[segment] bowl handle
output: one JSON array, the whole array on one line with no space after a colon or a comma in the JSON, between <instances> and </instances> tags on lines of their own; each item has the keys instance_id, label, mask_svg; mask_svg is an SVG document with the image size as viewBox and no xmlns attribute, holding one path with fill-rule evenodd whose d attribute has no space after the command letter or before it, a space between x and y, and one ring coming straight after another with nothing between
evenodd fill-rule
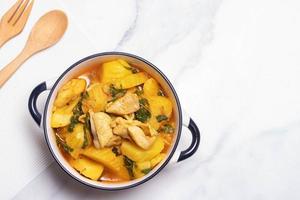
<instances>
[{"instance_id":1,"label":"bowl handle","mask_svg":"<svg viewBox=\"0 0 300 200\"><path fill-rule=\"evenodd\" d=\"M197 126L193 120L194 119L190 118L186 112L183 112L183 126L187 127L192 135L192 140L190 145L186 150L179 152L175 152L174 158L177 159L172 162L179 162L184 160L192 156L197 150L199 146L200 142L200 132Z\"/></svg>"},{"instance_id":2,"label":"bowl handle","mask_svg":"<svg viewBox=\"0 0 300 200\"><path fill-rule=\"evenodd\" d=\"M37 104L37 100L40 94L45 91L51 89L54 83L54 81L52 80L44 82L43 82L36 86L31 93L29 97L28 104L28 108L31 115L34 120L37 124L39 127L41 124L42 118L42 114L38 111Z\"/></svg>"}]
</instances>

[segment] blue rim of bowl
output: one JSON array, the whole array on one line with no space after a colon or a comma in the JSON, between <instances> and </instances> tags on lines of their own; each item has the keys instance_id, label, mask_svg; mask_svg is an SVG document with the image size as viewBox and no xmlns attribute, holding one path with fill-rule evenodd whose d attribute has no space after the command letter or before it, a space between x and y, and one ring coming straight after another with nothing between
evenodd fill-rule
<instances>
[{"instance_id":1,"label":"blue rim of bowl","mask_svg":"<svg viewBox=\"0 0 300 200\"><path fill-rule=\"evenodd\" d=\"M103 52L101 53L93 54L78 61L65 70L61 75L56 81L51 89L46 102L43 116L47 116L47 112L50 100L54 90L59 82L69 71L85 61L98 57L112 55L121 56L125 56L133 58L142 61L155 70L161 75L164 80L170 87L175 98L178 110L179 119L178 126L178 130L177 137L172 150L168 157L162 165L154 172L149 176L133 184L129 184L125 186L117 187L101 186L97 186L90 184L79 178L75 176L70 172L68 170L59 160L56 156L53 150L50 146L46 125L46 121L47 121L46 117L43 117L43 126L45 139L52 156L62 169L70 176L74 179L83 184L90 187L97 189L109 191L114 191L127 189L135 187L144 183L148 181L158 174L169 162L176 150L179 141L181 136L182 126L182 112L180 103L176 92L173 86L169 80L163 72L153 64L145 59L135 55L129 53L121 52Z\"/></svg>"}]
</instances>

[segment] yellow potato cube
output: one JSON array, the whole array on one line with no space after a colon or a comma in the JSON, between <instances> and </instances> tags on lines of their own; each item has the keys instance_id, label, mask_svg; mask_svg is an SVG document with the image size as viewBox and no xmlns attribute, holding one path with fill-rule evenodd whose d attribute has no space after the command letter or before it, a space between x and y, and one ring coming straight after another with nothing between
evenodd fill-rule
<instances>
[{"instance_id":1,"label":"yellow potato cube","mask_svg":"<svg viewBox=\"0 0 300 200\"><path fill-rule=\"evenodd\" d=\"M156 117L159 115L164 115L169 118L171 117L172 111L172 103L167 97L161 96L153 96L148 98L150 107L151 115L149 122L150 125L157 130L160 126L161 123L157 121Z\"/></svg>"},{"instance_id":2,"label":"yellow potato cube","mask_svg":"<svg viewBox=\"0 0 300 200\"><path fill-rule=\"evenodd\" d=\"M73 130L74 131L67 134L66 133L66 138L65 140L67 145L74 149L76 149L81 148L84 142L84 129L83 124L79 123L80 124L76 124Z\"/></svg>"},{"instance_id":3,"label":"yellow potato cube","mask_svg":"<svg viewBox=\"0 0 300 200\"><path fill-rule=\"evenodd\" d=\"M150 160L151 168L155 167L155 166L161 162L166 156L166 154L165 153L161 153L159 154L152 159Z\"/></svg>"},{"instance_id":4,"label":"yellow potato cube","mask_svg":"<svg viewBox=\"0 0 300 200\"><path fill-rule=\"evenodd\" d=\"M73 113L73 109L78 103L80 99L80 97L76 97L78 98L70 102L70 104L68 105L62 106L64 107L54 109L54 110L51 117L51 127L53 128L57 128L66 126L70 124L70 118L72 117Z\"/></svg>"},{"instance_id":5,"label":"yellow potato cube","mask_svg":"<svg viewBox=\"0 0 300 200\"><path fill-rule=\"evenodd\" d=\"M74 128L73 132L69 133L66 134L66 136L65 140L67 145L73 149L73 151L69 154L74 158L78 158L79 155L84 142L84 129L83 124L76 124L76 125Z\"/></svg>"},{"instance_id":6,"label":"yellow potato cube","mask_svg":"<svg viewBox=\"0 0 300 200\"><path fill-rule=\"evenodd\" d=\"M151 78L147 80L144 84L143 88L145 96L157 96L157 95L159 91L159 86L156 80L152 78Z\"/></svg>"},{"instance_id":7,"label":"yellow potato cube","mask_svg":"<svg viewBox=\"0 0 300 200\"><path fill-rule=\"evenodd\" d=\"M115 173L121 178L125 180L130 180L130 178L127 170L124 165L124 157L122 156L117 156L113 153L111 148L107 148L97 149L93 147L91 147L82 151L82 155L83 155L95 161L100 163L106 167L110 170Z\"/></svg>"},{"instance_id":8,"label":"yellow potato cube","mask_svg":"<svg viewBox=\"0 0 300 200\"><path fill-rule=\"evenodd\" d=\"M121 62L120 58L119 60L110 61L110 62L103 63L100 72L100 81L104 83L110 82L108 83L110 83L117 79L119 79L131 74L132 74L131 70L127 67L129 66L127 62L123 60Z\"/></svg>"},{"instance_id":9,"label":"yellow potato cube","mask_svg":"<svg viewBox=\"0 0 300 200\"><path fill-rule=\"evenodd\" d=\"M151 162L149 161L144 161L142 162L138 162L136 163L136 167L141 170L147 169L151 169Z\"/></svg>"},{"instance_id":10,"label":"yellow potato cube","mask_svg":"<svg viewBox=\"0 0 300 200\"><path fill-rule=\"evenodd\" d=\"M108 97L104 92L100 83L94 83L96 84L92 84L87 90L88 95L86 99L83 100L83 110L86 112L90 110L90 108L93 112L97 112L104 111L107 103Z\"/></svg>"},{"instance_id":11,"label":"yellow potato cube","mask_svg":"<svg viewBox=\"0 0 300 200\"><path fill-rule=\"evenodd\" d=\"M115 87L121 89L119 88L126 89L130 88L143 84L148 78L146 74L142 72L140 72L138 73L132 74L120 79L116 80L114 83Z\"/></svg>"},{"instance_id":12,"label":"yellow potato cube","mask_svg":"<svg viewBox=\"0 0 300 200\"><path fill-rule=\"evenodd\" d=\"M135 178L139 178L142 177L148 173L158 164L165 158L166 154L164 153L160 153L149 161L136 162L136 165L134 166L133 173Z\"/></svg>"},{"instance_id":13,"label":"yellow potato cube","mask_svg":"<svg viewBox=\"0 0 300 200\"><path fill-rule=\"evenodd\" d=\"M100 164L87 158L81 157L77 158L79 159L69 159L69 161L70 165L74 168L81 174L88 178L92 179L93 180L98 180L101 176L103 172L104 168L103 165Z\"/></svg>"},{"instance_id":14,"label":"yellow potato cube","mask_svg":"<svg viewBox=\"0 0 300 200\"><path fill-rule=\"evenodd\" d=\"M161 96L156 96L154 97L150 97L149 100L150 108L152 116L153 114L156 118L157 115L165 115L169 118L171 116L172 112L172 104L171 99L170 101L167 97Z\"/></svg>"}]
</instances>

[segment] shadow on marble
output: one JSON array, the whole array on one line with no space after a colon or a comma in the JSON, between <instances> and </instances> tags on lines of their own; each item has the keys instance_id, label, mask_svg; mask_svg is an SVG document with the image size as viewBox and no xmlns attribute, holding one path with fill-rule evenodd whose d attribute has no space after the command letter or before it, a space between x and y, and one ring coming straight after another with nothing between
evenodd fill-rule
<instances>
[{"instance_id":1,"label":"shadow on marble","mask_svg":"<svg viewBox=\"0 0 300 200\"><path fill-rule=\"evenodd\" d=\"M52 162L47 169L43 171L40 175L33 180L20 191L13 199L24 199L24 197L31 199L38 199L42 198L51 199L96 199L114 199L124 197L125 193L127 197L135 194L136 188L128 190L116 191L112 192L108 191L103 191L86 186L78 182L65 173L56 162ZM138 187L139 191L144 190L146 183Z\"/></svg>"}]
</instances>

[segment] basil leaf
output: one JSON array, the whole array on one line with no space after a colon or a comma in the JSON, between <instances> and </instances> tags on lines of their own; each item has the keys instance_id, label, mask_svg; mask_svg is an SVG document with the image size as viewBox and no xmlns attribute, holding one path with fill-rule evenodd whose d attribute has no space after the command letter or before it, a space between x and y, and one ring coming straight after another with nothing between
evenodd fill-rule
<instances>
[{"instance_id":1,"label":"basil leaf","mask_svg":"<svg viewBox=\"0 0 300 200\"><path fill-rule=\"evenodd\" d=\"M168 117L165 115L159 115L157 116L156 117L157 121L160 122L165 121L163 120L168 120Z\"/></svg>"},{"instance_id":2,"label":"basil leaf","mask_svg":"<svg viewBox=\"0 0 300 200\"><path fill-rule=\"evenodd\" d=\"M174 132L174 128L169 124L165 124L161 127L160 127L158 131L160 132L169 133L173 133Z\"/></svg>"},{"instance_id":3,"label":"basil leaf","mask_svg":"<svg viewBox=\"0 0 300 200\"><path fill-rule=\"evenodd\" d=\"M151 171L151 168L149 168L141 170L142 173L147 174Z\"/></svg>"},{"instance_id":4,"label":"basil leaf","mask_svg":"<svg viewBox=\"0 0 300 200\"><path fill-rule=\"evenodd\" d=\"M56 133L55 136L56 134L56 141L58 146L64 149L64 152L65 150L68 154L69 153L73 152L73 148L72 148L66 144L64 140Z\"/></svg>"},{"instance_id":5,"label":"basil leaf","mask_svg":"<svg viewBox=\"0 0 300 200\"><path fill-rule=\"evenodd\" d=\"M139 100L140 108L139 110L135 112L135 119L136 119L144 123L144 122L149 121L147 120L151 118L151 114L149 110L149 103L147 99L146 98L142 98L140 99Z\"/></svg>"},{"instance_id":6,"label":"basil leaf","mask_svg":"<svg viewBox=\"0 0 300 200\"><path fill-rule=\"evenodd\" d=\"M115 147L113 147L112 150L113 153L117 156L121 155L119 148Z\"/></svg>"},{"instance_id":7,"label":"basil leaf","mask_svg":"<svg viewBox=\"0 0 300 200\"><path fill-rule=\"evenodd\" d=\"M134 169L134 163L135 165L134 161L133 161L126 156L124 156L124 165L128 171L130 177L133 178L134 178L133 167Z\"/></svg>"},{"instance_id":8,"label":"basil leaf","mask_svg":"<svg viewBox=\"0 0 300 200\"><path fill-rule=\"evenodd\" d=\"M139 121L143 122L143 123L147 121L151 118L151 114L147 109L142 107L143 108L141 108L137 111L135 113L135 119L137 119Z\"/></svg>"}]
</instances>

